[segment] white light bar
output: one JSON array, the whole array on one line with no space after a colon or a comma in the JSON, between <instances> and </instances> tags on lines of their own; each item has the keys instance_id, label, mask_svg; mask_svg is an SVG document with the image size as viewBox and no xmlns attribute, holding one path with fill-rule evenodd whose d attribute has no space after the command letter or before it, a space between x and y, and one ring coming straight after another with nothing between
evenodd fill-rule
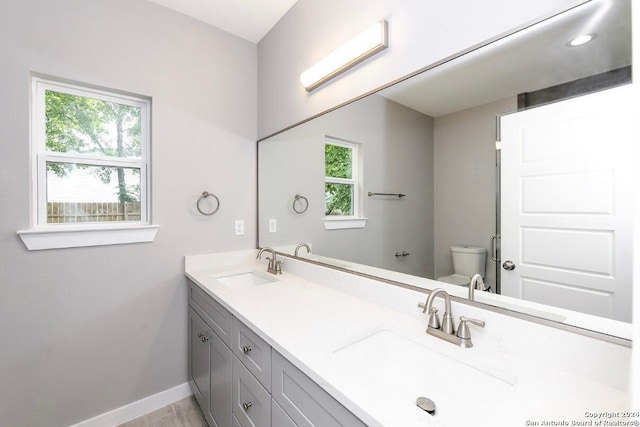
<instances>
[{"instance_id":1,"label":"white light bar","mask_svg":"<svg viewBox=\"0 0 640 427\"><path fill-rule=\"evenodd\" d=\"M313 66L301 74L300 78L302 83L307 91L311 91L326 82L388 47L388 25L386 20L382 20L351 40L347 43L330 54Z\"/></svg>"}]
</instances>

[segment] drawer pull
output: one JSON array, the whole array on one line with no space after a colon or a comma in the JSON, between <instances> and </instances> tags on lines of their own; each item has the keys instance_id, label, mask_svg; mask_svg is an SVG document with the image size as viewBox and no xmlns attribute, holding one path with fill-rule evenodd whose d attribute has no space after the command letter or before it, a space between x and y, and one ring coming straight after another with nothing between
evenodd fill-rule
<instances>
[{"instance_id":1,"label":"drawer pull","mask_svg":"<svg viewBox=\"0 0 640 427\"><path fill-rule=\"evenodd\" d=\"M198 337L201 338L206 334L204 332L200 332L199 334L198 332Z\"/></svg>"},{"instance_id":2,"label":"drawer pull","mask_svg":"<svg viewBox=\"0 0 640 427\"><path fill-rule=\"evenodd\" d=\"M248 402L242 403L242 406L245 411L246 411L250 408L252 407L252 402L250 401Z\"/></svg>"},{"instance_id":3,"label":"drawer pull","mask_svg":"<svg viewBox=\"0 0 640 427\"><path fill-rule=\"evenodd\" d=\"M252 347L250 346L244 346L243 349L242 348L244 354L247 354L252 351Z\"/></svg>"},{"instance_id":4,"label":"drawer pull","mask_svg":"<svg viewBox=\"0 0 640 427\"><path fill-rule=\"evenodd\" d=\"M205 335L207 334L203 334L202 338L201 336L201 341L204 343L210 339Z\"/></svg>"}]
</instances>

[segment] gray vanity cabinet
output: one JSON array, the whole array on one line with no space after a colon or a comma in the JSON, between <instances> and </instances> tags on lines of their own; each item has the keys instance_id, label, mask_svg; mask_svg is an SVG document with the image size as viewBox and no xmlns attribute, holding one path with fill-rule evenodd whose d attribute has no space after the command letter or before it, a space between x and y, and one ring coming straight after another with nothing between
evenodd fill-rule
<instances>
[{"instance_id":1,"label":"gray vanity cabinet","mask_svg":"<svg viewBox=\"0 0 640 427\"><path fill-rule=\"evenodd\" d=\"M234 317L232 323L232 339L234 356L233 375L233 413L239 423L243 427L271 427L271 346L238 319Z\"/></svg>"},{"instance_id":2,"label":"gray vanity cabinet","mask_svg":"<svg viewBox=\"0 0 640 427\"><path fill-rule=\"evenodd\" d=\"M343 406L306 375L276 351L272 351L272 390L273 398L282 408L297 427L367 427L364 423Z\"/></svg>"},{"instance_id":3,"label":"gray vanity cabinet","mask_svg":"<svg viewBox=\"0 0 640 427\"><path fill-rule=\"evenodd\" d=\"M298 427L288 415L284 411L273 398L272 401L272 421L271 425L274 427Z\"/></svg>"},{"instance_id":4,"label":"gray vanity cabinet","mask_svg":"<svg viewBox=\"0 0 640 427\"><path fill-rule=\"evenodd\" d=\"M208 412L206 405L209 400L210 388L209 384L210 378L210 367L209 363L210 357L210 344L202 342L203 333L211 335L211 330L201 318L191 309L189 309L189 378L192 391L200 404L204 412Z\"/></svg>"},{"instance_id":5,"label":"gray vanity cabinet","mask_svg":"<svg viewBox=\"0 0 640 427\"><path fill-rule=\"evenodd\" d=\"M209 425L213 427L223 427L231 425L232 383L232 373L233 353L218 336L194 310L190 308L189 313L189 378L192 390L199 403Z\"/></svg>"},{"instance_id":6,"label":"gray vanity cabinet","mask_svg":"<svg viewBox=\"0 0 640 427\"><path fill-rule=\"evenodd\" d=\"M189 306L199 314L227 346L231 349L232 343L231 337L232 331L232 314L195 284L189 280Z\"/></svg>"},{"instance_id":7,"label":"gray vanity cabinet","mask_svg":"<svg viewBox=\"0 0 640 427\"><path fill-rule=\"evenodd\" d=\"M239 423L243 427L267 427L271 426L271 395L260 383L238 358L234 356L233 365L233 413Z\"/></svg>"},{"instance_id":8,"label":"gray vanity cabinet","mask_svg":"<svg viewBox=\"0 0 640 427\"><path fill-rule=\"evenodd\" d=\"M360 420L275 350L264 340L196 285L189 280L189 373L190 385L210 427L367 427Z\"/></svg>"},{"instance_id":9,"label":"gray vanity cabinet","mask_svg":"<svg viewBox=\"0 0 640 427\"><path fill-rule=\"evenodd\" d=\"M241 321L234 317L232 324L233 338L232 336L233 348L233 352L244 365L267 390L271 391L271 346L245 325Z\"/></svg>"}]
</instances>

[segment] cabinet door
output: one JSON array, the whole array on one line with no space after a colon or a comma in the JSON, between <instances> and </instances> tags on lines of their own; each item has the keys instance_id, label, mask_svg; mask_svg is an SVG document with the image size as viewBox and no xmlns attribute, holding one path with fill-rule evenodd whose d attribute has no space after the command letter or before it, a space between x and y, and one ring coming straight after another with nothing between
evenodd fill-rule
<instances>
[{"instance_id":1,"label":"cabinet door","mask_svg":"<svg viewBox=\"0 0 640 427\"><path fill-rule=\"evenodd\" d=\"M209 383L210 379L210 347L207 342L203 342L202 338L207 334L212 335L211 331L201 318L191 309L189 309L189 380L191 388L205 416L209 413L210 389Z\"/></svg>"},{"instance_id":2,"label":"cabinet door","mask_svg":"<svg viewBox=\"0 0 640 427\"><path fill-rule=\"evenodd\" d=\"M276 401L272 399L272 427L298 427L291 419L277 403Z\"/></svg>"},{"instance_id":3,"label":"cabinet door","mask_svg":"<svg viewBox=\"0 0 640 427\"><path fill-rule=\"evenodd\" d=\"M225 427L231 425L232 397L232 363L233 355L231 351L224 343L207 325L196 312L190 309L189 314L190 337L189 352L189 374L191 387L209 425L216 427Z\"/></svg>"},{"instance_id":4,"label":"cabinet door","mask_svg":"<svg viewBox=\"0 0 640 427\"><path fill-rule=\"evenodd\" d=\"M210 382L209 405L211 417L214 421L213 425L217 427L225 427L231 425L232 403L232 377L233 353L216 334L212 334L210 341Z\"/></svg>"},{"instance_id":5,"label":"cabinet door","mask_svg":"<svg viewBox=\"0 0 640 427\"><path fill-rule=\"evenodd\" d=\"M364 423L302 372L276 351L272 351L272 388L273 398L285 411L298 427L367 427Z\"/></svg>"}]
</instances>

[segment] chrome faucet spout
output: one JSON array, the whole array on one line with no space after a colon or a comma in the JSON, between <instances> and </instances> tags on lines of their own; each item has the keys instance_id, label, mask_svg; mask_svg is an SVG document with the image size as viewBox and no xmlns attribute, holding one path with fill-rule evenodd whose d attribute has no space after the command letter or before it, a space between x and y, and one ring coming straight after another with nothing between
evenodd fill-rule
<instances>
[{"instance_id":1,"label":"chrome faucet spout","mask_svg":"<svg viewBox=\"0 0 640 427\"><path fill-rule=\"evenodd\" d=\"M429 296L425 305L424 312L431 314L433 310L432 307L434 301L437 296L441 294L445 302L445 311L443 317L442 323L440 329L444 332L448 334L454 334L455 328L453 322L453 317L451 311L451 300L449 295L444 289L440 288L436 288L430 292Z\"/></svg>"},{"instance_id":2,"label":"chrome faucet spout","mask_svg":"<svg viewBox=\"0 0 640 427\"><path fill-rule=\"evenodd\" d=\"M307 253L311 253L311 249L309 245L308 244L303 242L297 245L294 252L294 256L298 257L298 252L302 247L306 248Z\"/></svg>"},{"instance_id":3,"label":"chrome faucet spout","mask_svg":"<svg viewBox=\"0 0 640 427\"><path fill-rule=\"evenodd\" d=\"M267 269L268 272L274 274L281 274L282 270L281 268L283 261L277 260L276 253L274 249L270 247L265 247L260 249L255 259L261 259L262 254L265 250L271 252L272 256L271 258L267 257L268 262L269 261Z\"/></svg>"},{"instance_id":4,"label":"chrome faucet spout","mask_svg":"<svg viewBox=\"0 0 640 427\"><path fill-rule=\"evenodd\" d=\"M256 259L261 259L262 253L266 251L270 251L272 254L272 260L275 259L276 256L275 251L273 248L269 247L265 247L260 249L256 257Z\"/></svg>"},{"instance_id":5,"label":"chrome faucet spout","mask_svg":"<svg viewBox=\"0 0 640 427\"><path fill-rule=\"evenodd\" d=\"M469 284L469 292L468 296L469 300L473 301L474 299L474 293L475 289L479 289L479 290L483 291L486 289L481 275L480 274L476 274L472 276L472 277Z\"/></svg>"}]
</instances>

